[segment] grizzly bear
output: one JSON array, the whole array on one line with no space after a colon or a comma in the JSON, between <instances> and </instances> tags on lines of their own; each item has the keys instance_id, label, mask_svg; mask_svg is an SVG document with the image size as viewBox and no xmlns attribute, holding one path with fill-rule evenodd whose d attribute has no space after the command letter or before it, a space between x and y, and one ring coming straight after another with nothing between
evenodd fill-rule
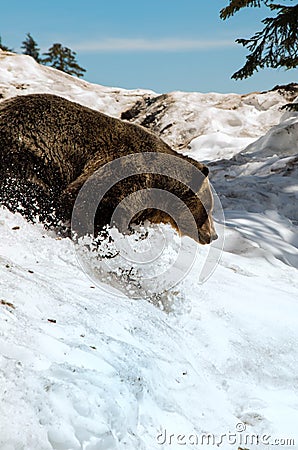
<instances>
[{"instance_id":1,"label":"grizzly bear","mask_svg":"<svg viewBox=\"0 0 298 450\"><path fill-rule=\"evenodd\" d=\"M13 211L19 211L30 220L34 220L36 216L48 226L57 226L62 223L69 227L74 206L82 187L89 179L93 180L92 193L96 197L96 189L102 185L104 179L112 182L109 191L105 192L96 208L93 220L96 232L111 224L114 212L120 203L123 214L118 215L119 219L127 213L129 225L146 221L153 223L169 223L183 235L188 235L203 244L211 242L216 236L211 215L212 211L213 201L208 179L208 167L174 151L158 137L144 128L112 117L51 94L31 94L12 98L0 103L0 202ZM121 179L121 171L125 172L130 163L129 156L135 157L140 156L134 164L133 173ZM174 208L174 216L170 212L169 197L163 192L167 192L180 201ZM84 206L90 200L81 195L83 200L75 209L81 212L80 220L84 220ZM185 214L185 209L190 212L195 224L195 232L189 223L189 215ZM109 164L116 160L119 161L118 172L113 171ZM147 204L141 201L138 192L145 193L148 200ZM154 202L150 201L151 193L159 193ZM183 162L188 164L182 170Z\"/></svg>"}]
</instances>

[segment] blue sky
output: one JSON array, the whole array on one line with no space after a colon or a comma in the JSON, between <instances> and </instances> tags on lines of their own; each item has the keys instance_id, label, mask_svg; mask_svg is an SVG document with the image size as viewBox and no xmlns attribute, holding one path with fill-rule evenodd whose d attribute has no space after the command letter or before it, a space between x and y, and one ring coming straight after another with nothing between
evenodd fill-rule
<instances>
[{"instance_id":1,"label":"blue sky","mask_svg":"<svg viewBox=\"0 0 298 450\"><path fill-rule=\"evenodd\" d=\"M85 80L100 84L130 88L146 88L161 92L177 90L209 92L245 92L269 89L276 85L295 81L296 71L272 70L268 69L261 71L248 80L236 81L230 79L231 74L242 66L245 60L246 50L233 42L238 37L248 37L261 26L259 21L268 14L267 9L248 8L225 22L219 19L219 10L227 4L228 0L93 0L53 0L49 1L33 0L11 0L1 5L0 31L2 42L20 52L20 45L29 31L44 52L55 42L59 42L77 52L78 63L86 69Z\"/></svg>"}]
</instances>

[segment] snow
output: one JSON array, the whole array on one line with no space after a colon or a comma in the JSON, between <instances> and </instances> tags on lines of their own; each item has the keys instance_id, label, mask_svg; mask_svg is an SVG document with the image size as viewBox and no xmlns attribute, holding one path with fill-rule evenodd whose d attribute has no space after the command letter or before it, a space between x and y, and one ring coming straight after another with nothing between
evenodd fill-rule
<instances>
[{"instance_id":1,"label":"snow","mask_svg":"<svg viewBox=\"0 0 298 450\"><path fill-rule=\"evenodd\" d=\"M212 160L230 157L237 153L269 130L272 126L277 124L282 114L280 107L292 99L294 94L278 89L270 92L255 94L255 93L244 95L210 93L206 94L196 93L175 92L148 99L140 103L134 114L133 121L139 124L148 126L168 143L178 150L182 151L193 157L199 155L201 160Z\"/></svg>"},{"instance_id":2,"label":"snow","mask_svg":"<svg viewBox=\"0 0 298 450\"><path fill-rule=\"evenodd\" d=\"M155 95L153 91L139 90L126 90L119 88L110 88L89 83L49 67L37 64L31 57L24 55L18 55L6 52L0 52L0 93L3 99L9 98L18 95L26 95L34 93L52 93L97 110L105 112L110 115L117 117L123 109L128 108L144 95Z\"/></svg>"},{"instance_id":3,"label":"snow","mask_svg":"<svg viewBox=\"0 0 298 450\"><path fill-rule=\"evenodd\" d=\"M111 280L111 288L104 289L82 270L74 245L69 239L61 239L40 225L28 223L19 215L2 208L0 212L0 412L0 450L94 450L208 448L212 445L193 445L190 435L214 434L220 443L220 434L235 433L237 440L232 446L224 436L218 448L268 448L268 445L239 441L247 434L271 435L270 439L294 439L297 447L298 398L297 381L298 346L298 264L297 205L298 189L297 156L298 113L284 113L278 108L288 100L278 91L244 96L215 94L173 93L163 97L147 91L128 91L93 85L37 64L29 57L0 52L0 92L4 98L35 92L51 92L118 117L142 98L151 98L164 107L153 125L159 133L166 124L173 123L164 134L176 147L209 164L212 182L224 207L226 223L215 210L217 233L225 238L224 249L215 271L204 283L199 282L202 262L208 255L209 247L197 246L197 257L186 277L161 299L164 309L145 298L133 299L114 289L120 287ZM153 104L133 119L141 123L141 116L152 113ZM184 238L186 247L196 246L190 239ZM163 233L176 239L165 225ZM185 435L185 446L179 442L179 434ZM297 448L289 442L281 448ZM220 248L220 241L215 241L213 249ZM153 238L158 239L158 231L153 229Z\"/></svg>"}]
</instances>

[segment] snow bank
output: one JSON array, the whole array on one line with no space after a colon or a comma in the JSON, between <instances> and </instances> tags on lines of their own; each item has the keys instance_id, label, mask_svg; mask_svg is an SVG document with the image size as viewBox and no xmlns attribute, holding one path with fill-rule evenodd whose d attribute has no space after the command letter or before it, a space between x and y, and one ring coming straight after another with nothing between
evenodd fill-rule
<instances>
[{"instance_id":1,"label":"snow bank","mask_svg":"<svg viewBox=\"0 0 298 450\"><path fill-rule=\"evenodd\" d=\"M105 113L112 116L118 117L123 110L130 107L140 98L144 95L151 96L157 95L153 91L139 90L127 90L119 88L110 88L89 83L85 81L71 76L55 69L38 64L35 60L28 56L5 52L0 52L0 98L4 99L19 95L26 95L34 93L49 93L57 95L91 108Z\"/></svg>"},{"instance_id":2,"label":"snow bank","mask_svg":"<svg viewBox=\"0 0 298 450\"><path fill-rule=\"evenodd\" d=\"M236 227L230 227L222 260L212 278L203 285L198 284L196 264L175 294L177 309L168 315L144 300L131 300L110 295L93 285L83 272L75 258L73 245L68 239L58 240L38 226L27 224L23 218L1 210L1 304L0 360L1 400L0 449L159 449L157 435L166 429L170 434L213 433L217 436L235 429L237 423L246 423L248 433L266 433L276 437L295 437L298 416L297 405L298 398L293 386L296 375L298 352L297 340L298 288L296 270L277 261L268 249L263 249ZM180 448L170 445L162 448Z\"/></svg>"},{"instance_id":3,"label":"snow bank","mask_svg":"<svg viewBox=\"0 0 298 450\"><path fill-rule=\"evenodd\" d=\"M298 89L289 92L283 88L263 93L256 93L245 95L207 93L209 94L177 92L140 100L132 109L123 113L122 117L148 127L158 134L167 142L174 147L192 156L198 156L200 160L214 160L224 158L229 158L241 150L261 136L274 125L278 123L282 115L281 106L297 95Z\"/></svg>"}]
</instances>

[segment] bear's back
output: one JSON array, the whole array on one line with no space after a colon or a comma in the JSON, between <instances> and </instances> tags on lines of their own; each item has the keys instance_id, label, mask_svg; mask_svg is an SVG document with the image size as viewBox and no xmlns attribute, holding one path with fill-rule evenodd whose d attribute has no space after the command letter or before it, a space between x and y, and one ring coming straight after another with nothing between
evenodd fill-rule
<instances>
[{"instance_id":1,"label":"bear's back","mask_svg":"<svg viewBox=\"0 0 298 450\"><path fill-rule=\"evenodd\" d=\"M87 163L97 156L98 164L106 162L130 153L151 151L176 154L170 147L156 136L139 126L130 124L57 96L49 94L33 94L24 96L15 97L0 104L0 135L1 159L2 167L10 166L17 176L19 171L18 166L20 161L23 171L27 165L27 171L23 172L24 176L34 166L48 182L61 183L63 188L78 177ZM52 173L53 179L48 179Z\"/></svg>"}]
</instances>

